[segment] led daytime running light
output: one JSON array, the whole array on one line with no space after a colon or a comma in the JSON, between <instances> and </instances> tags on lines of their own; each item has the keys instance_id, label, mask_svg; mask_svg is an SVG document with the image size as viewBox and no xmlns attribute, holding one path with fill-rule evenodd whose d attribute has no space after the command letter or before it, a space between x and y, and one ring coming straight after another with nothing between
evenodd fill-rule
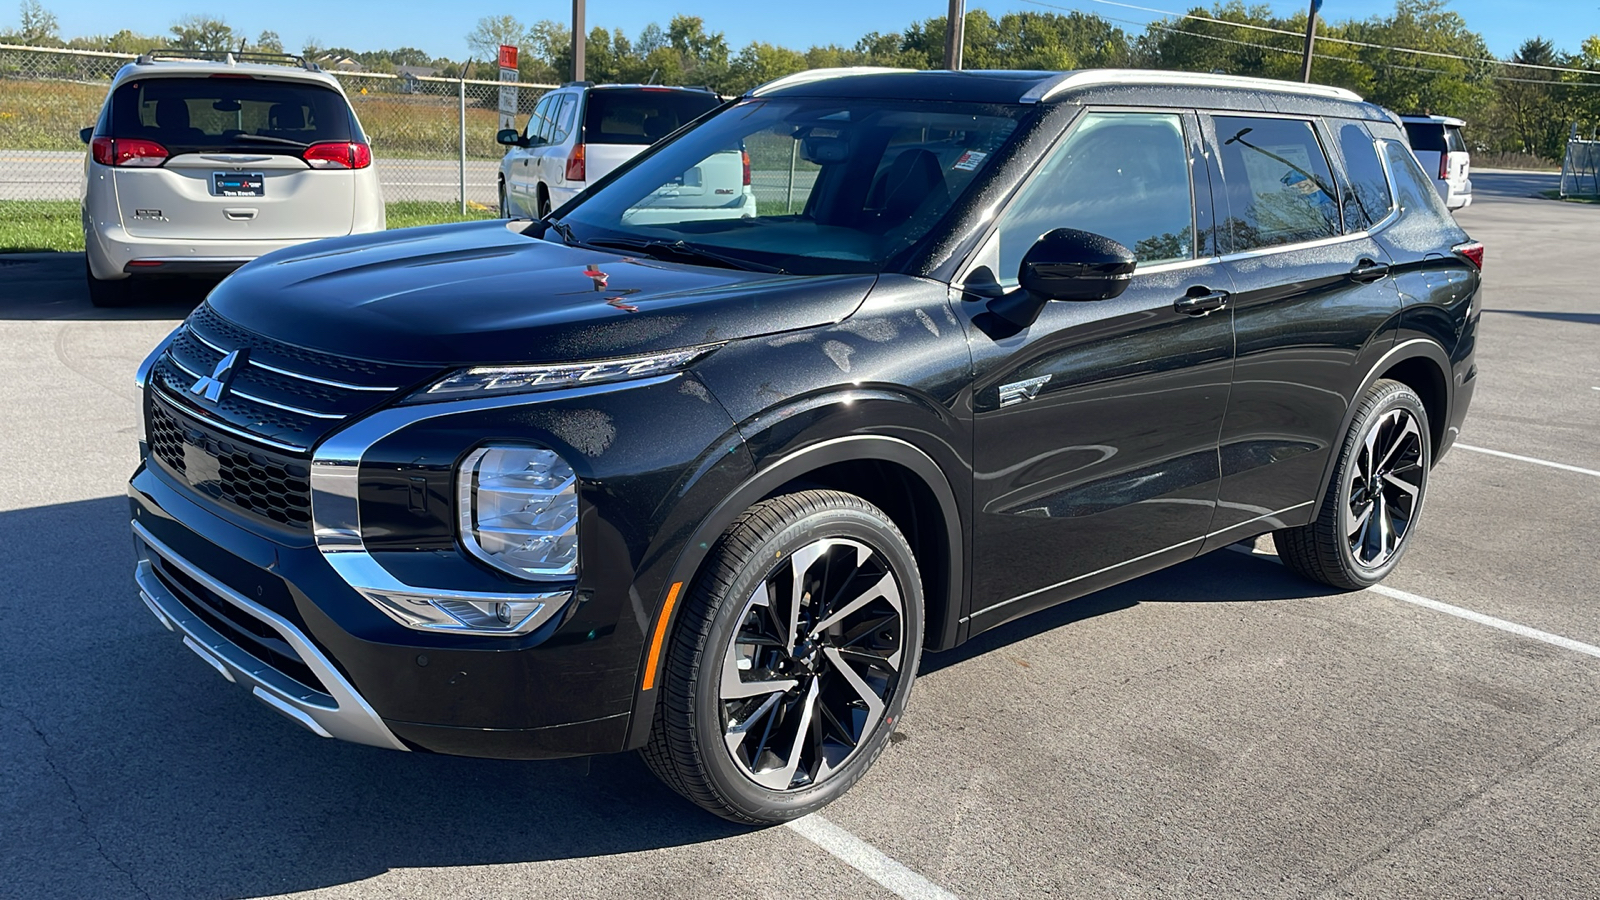
<instances>
[{"instance_id":1,"label":"led daytime running light","mask_svg":"<svg viewBox=\"0 0 1600 900\"><path fill-rule=\"evenodd\" d=\"M502 367L474 367L454 373L409 397L408 402L427 402L499 394L540 392L592 384L614 382L659 375L676 370L713 350L716 346L702 346L637 357L581 363Z\"/></svg>"}]
</instances>

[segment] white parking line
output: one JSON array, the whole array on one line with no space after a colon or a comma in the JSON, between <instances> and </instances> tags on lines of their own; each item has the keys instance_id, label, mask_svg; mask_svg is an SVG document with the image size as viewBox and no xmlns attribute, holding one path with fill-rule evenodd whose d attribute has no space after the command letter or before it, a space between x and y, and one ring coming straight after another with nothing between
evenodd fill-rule
<instances>
[{"instance_id":1,"label":"white parking line","mask_svg":"<svg viewBox=\"0 0 1600 900\"><path fill-rule=\"evenodd\" d=\"M1506 452L1463 444L1458 442L1453 447L1465 450L1549 467L1562 470L1596 477L1600 477L1600 470L1589 469Z\"/></svg>"},{"instance_id":2,"label":"white parking line","mask_svg":"<svg viewBox=\"0 0 1600 900\"><path fill-rule=\"evenodd\" d=\"M910 900L958 900L955 895L891 858L864 841L818 814L814 814L786 823L787 827L859 871L898 896Z\"/></svg>"},{"instance_id":3,"label":"white parking line","mask_svg":"<svg viewBox=\"0 0 1600 900\"><path fill-rule=\"evenodd\" d=\"M1471 610L1380 584L1367 588L1367 590L1392 599L1408 603L1531 639L1543 642L1575 652L1600 658L1600 647ZM1281 565L1281 559L1274 554L1258 552L1245 545L1233 544L1228 549Z\"/></svg>"}]
</instances>

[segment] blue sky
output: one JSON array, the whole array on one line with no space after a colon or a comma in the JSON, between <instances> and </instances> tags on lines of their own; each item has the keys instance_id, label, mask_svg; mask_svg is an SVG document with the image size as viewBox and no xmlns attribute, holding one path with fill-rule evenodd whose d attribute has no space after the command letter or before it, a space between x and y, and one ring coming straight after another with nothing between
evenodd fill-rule
<instances>
[{"instance_id":1,"label":"blue sky","mask_svg":"<svg viewBox=\"0 0 1600 900\"><path fill-rule=\"evenodd\" d=\"M412 0L330 3L325 0L274 0L270 3L231 4L222 17L234 28L252 37L264 28L279 31L288 47L297 47L313 36L324 45L369 49L413 45L434 54L458 59L468 55L464 38L481 15L511 14L526 22L569 17L571 0L481 0L471 3ZM734 49L756 39L802 49L814 43L851 43L865 31L897 31L911 21L945 13L947 0L804 0L776 5L753 0L696 0L680 3L661 0L590 0L587 15L590 26L622 27L631 36L652 20L663 24L677 10L702 15L712 29L724 31ZM1484 34L1493 53L1507 55L1525 38L1543 35L1562 49L1575 52L1583 37L1600 32L1600 0L1453 0L1450 7L1464 16L1471 28ZM114 4L101 0L41 0L58 17L64 35L106 33L128 28L150 34L161 33L185 13L216 13L218 7L189 0L145 0L136 4ZM1138 32L1143 24L1161 19L1159 15L1088 0L1043 0L1053 6L1079 9L1138 24L1118 23ZM1325 0L1323 15L1333 19L1358 18L1393 11L1393 0ZM1046 8L1021 0L968 0L969 6L997 13ZM1135 6L1179 11L1192 4L1175 0L1119 0ZM0 26L16 24L16 8L0 0ZM1302 1L1268 3L1281 14L1305 7Z\"/></svg>"}]
</instances>

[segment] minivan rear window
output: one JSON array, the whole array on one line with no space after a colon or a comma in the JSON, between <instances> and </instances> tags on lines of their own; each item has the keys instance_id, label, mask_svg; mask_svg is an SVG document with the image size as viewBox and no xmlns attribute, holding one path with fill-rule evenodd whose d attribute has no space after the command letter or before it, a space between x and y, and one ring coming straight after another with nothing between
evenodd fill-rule
<instances>
[{"instance_id":1,"label":"minivan rear window","mask_svg":"<svg viewBox=\"0 0 1600 900\"><path fill-rule=\"evenodd\" d=\"M584 141L588 143L646 145L651 144L720 104L719 97L709 92L642 88L626 90L595 90L588 92L584 121Z\"/></svg>"},{"instance_id":2,"label":"minivan rear window","mask_svg":"<svg viewBox=\"0 0 1600 900\"><path fill-rule=\"evenodd\" d=\"M128 82L118 88L112 99L111 138L155 140L173 153L197 150L248 150L253 152L298 154L309 144L326 141L364 141L343 97L335 90L310 83L238 77L165 77Z\"/></svg>"},{"instance_id":3,"label":"minivan rear window","mask_svg":"<svg viewBox=\"0 0 1600 900\"><path fill-rule=\"evenodd\" d=\"M1445 133L1445 128L1442 124L1430 122L1405 122L1404 127L1413 150L1432 152L1447 152L1448 148Z\"/></svg>"}]
</instances>

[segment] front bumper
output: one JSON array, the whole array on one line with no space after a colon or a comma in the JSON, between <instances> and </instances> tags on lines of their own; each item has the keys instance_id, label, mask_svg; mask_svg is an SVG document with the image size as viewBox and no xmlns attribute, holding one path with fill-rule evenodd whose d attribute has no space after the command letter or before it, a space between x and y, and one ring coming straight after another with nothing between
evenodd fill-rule
<instances>
[{"instance_id":1,"label":"front bumper","mask_svg":"<svg viewBox=\"0 0 1600 900\"><path fill-rule=\"evenodd\" d=\"M162 624L183 636L185 645L219 672L276 711L317 734L380 747L499 758L546 758L624 750L635 679L633 640L587 615L605 604L592 603L559 625L527 639L489 638L473 640L406 629L393 622L339 578L313 544L269 539L228 510L202 502L158 467L144 463L130 481L130 505L139 559L135 574L143 600Z\"/></svg>"}]
</instances>

